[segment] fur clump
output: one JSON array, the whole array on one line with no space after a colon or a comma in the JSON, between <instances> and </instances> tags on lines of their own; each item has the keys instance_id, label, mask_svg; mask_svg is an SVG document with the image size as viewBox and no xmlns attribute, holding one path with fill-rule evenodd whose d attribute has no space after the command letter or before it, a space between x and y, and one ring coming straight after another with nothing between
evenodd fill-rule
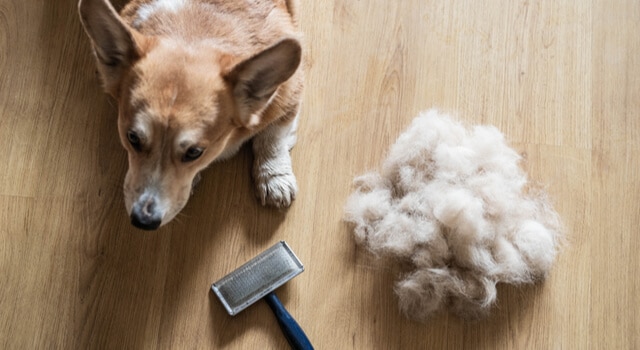
<instances>
[{"instance_id":1,"label":"fur clump","mask_svg":"<svg viewBox=\"0 0 640 350\"><path fill-rule=\"evenodd\" d=\"M353 224L356 241L378 256L391 257L387 261L409 262L414 268L397 282L395 288L401 310L412 319L424 320L445 306L463 317L485 316L496 299L496 283L501 282L514 284L531 283L546 276L556 255L561 237L559 218L542 191L534 191L528 183L526 174L519 167L520 155L508 146L502 134L495 127L479 126L469 129L447 116L432 110L420 114L393 145L380 173L372 172L355 178L356 191L348 199L345 210L345 221Z\"/></svg>"}]
</instances>

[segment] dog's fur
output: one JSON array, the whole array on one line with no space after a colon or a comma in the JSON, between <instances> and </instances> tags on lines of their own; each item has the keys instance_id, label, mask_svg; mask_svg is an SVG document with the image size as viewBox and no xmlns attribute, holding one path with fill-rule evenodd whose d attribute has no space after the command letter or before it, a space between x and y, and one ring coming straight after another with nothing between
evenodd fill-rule
<instances>
[{"instance_id":1,"label":"dog's fur","mask_svg":"<svg viewBox=\"0 0 640 350\"><path fill-rule=\"evenodd\" d=\"M470 129L444 114L432 110L418 116L392 147L380 171L363 175L355 180L357 190L351 195L345 208L345 220L353 224L356 241L377 255L389 257L387 263L411 266L412 271L403 275L395 288L402 311L413 319L425 320L444 307L448 307L461 316L473 318L486 316L497 297L496 283L523 284L543 279L549 271L563 240L559 218L545 194L528 181L526 174L519 167L520 155L508 145L502 133L493 126L476 126Z\"/></svg>"},{"instance_id":2,"label":"dog's fur","mask_svg":"<svg viewBox=\"0 0 640 350\"><path fill-rule=\"evenodd\" d=\"M214 161L232 156L246 140L253 138L254 163L253 172L257 195L263 203L279 207L288 207L296 195L297 187L291 164L289 151L296 141L295 133L303 85L300 36L296 21L294 0L135 0L126 5L119 16L108 0L79 0L79 11L82 23L92 43L105 90L118 101L118 128L121 141L128 154L129 168L124 185L125 203L134 225L144 229L154 229L169 222L184 207L201 170Z\"/></svg>"}]
</instances>

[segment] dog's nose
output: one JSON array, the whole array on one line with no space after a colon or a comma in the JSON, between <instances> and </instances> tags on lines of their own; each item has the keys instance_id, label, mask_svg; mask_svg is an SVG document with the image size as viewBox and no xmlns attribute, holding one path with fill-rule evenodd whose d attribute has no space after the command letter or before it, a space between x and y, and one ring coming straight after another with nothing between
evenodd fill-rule
<instances>
[{"instance_id":1,"label":"dog's nose","mask_svg":"<svg viewBox=\"0 0 640 350\"><path fill-rule=\"evenodd\" d=\"M155 206L153 202L149 202L140 207L136 206L132 209L131 218L131 223L136 227L145 230L153 230L157 229L161 225L162 217L153 210Z\"/></svg>"},{"instance_id":2,"label":"dog's nose","mask_svg":"<svg viewBox=\"0 0 640 350\"><path fill-rule=\"evenodd\" d=\"M132 212L131 217L131 223L136 227L145 230L154 230L159 227L161 223L161 219L150 215L143 215L145 214L140 215L140 213Z\"/></svg>"}]
</instances>

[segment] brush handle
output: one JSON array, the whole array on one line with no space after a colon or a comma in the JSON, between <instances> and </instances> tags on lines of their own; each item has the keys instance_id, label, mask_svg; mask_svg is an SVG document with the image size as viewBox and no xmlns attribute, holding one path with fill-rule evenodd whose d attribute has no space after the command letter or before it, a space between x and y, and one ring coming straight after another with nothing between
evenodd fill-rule
<instances>
[{"instance_id":1,"label":"brush handle","mask_svg":"<svg viewBox=\"0 0 640 350\"><path fill-rule=\"evenodd\" d=\"M264 298L272 310L278 322L283 333L292 349L299 350L312 350L313 347L303 330L284 307L274 292L269 292Z\"/></svg>"}]
</instances>

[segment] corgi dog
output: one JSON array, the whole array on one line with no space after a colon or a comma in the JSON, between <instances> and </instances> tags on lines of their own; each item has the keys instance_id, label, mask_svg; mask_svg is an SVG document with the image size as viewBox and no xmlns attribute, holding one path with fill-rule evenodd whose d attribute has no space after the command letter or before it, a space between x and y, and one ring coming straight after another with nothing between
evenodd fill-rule
<instances>
[{"instance_id":1,"label":"corgi dog","mask_svg":"<svg viewBox=\"0 0 640 350\"><path fill-rule=\"evenodd\" d=\"M281 208L289 207L298 192L289 152L296 141L296 129L303 87L301 35L297 25L295 0L132 0L118 14L108 0L80 0L78 6L81 21L91 43L105 91L116 99L118 107L118 128L120 140L128 154L129 167L124 182L125 205L133 225L141 229L154 230L171 221L187 202L202 170L213 162L233 156L245 142L251 139L254 161L252 172L257 196L263 204Z\"/></svg>"}]
</instances>

